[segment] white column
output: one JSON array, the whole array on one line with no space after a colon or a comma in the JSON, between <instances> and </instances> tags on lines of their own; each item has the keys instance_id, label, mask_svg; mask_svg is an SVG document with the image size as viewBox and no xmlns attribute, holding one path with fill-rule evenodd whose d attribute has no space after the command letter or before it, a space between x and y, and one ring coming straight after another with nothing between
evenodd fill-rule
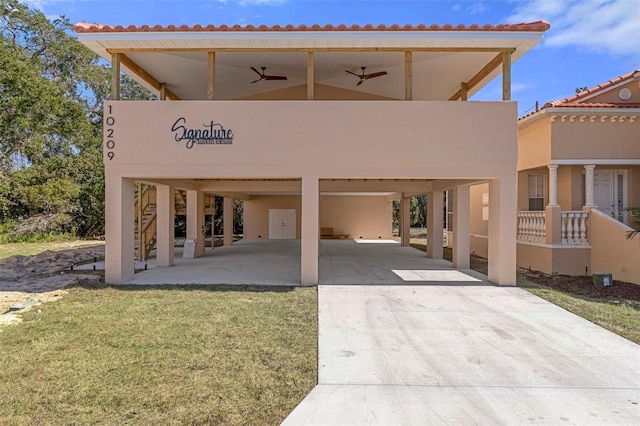
<instances>
[{"instance_id":1,"label":"white column","mask_svg":"<svg viewBox=\"0 0 640 426\"><path fill-rule=\"evenodd\" d=\"M443 211L444 207L444 195L442 191L435 191L427 193L427 256L436 259L443 259L443 235L444 215Z\"/></svg>"},{"instance_id":2,"label":"white column","mask_svg":"<svg viewBox=\"0 0 640 426\"><path fill-rule=\"evenodd\" d=\"M594 177L595 165L585 165L585 207L595 207L594 196Z\"/></svg>"},{"instance_id":3,"label":"white column","mask_svg":"<svg viewBox=\"0 0 640 426\"><path fill-rule=\"evenodd\" d=\"M227 246L233 244L233 208L234 204L233 202L233 198L229 197L224 197L223 202L223 245Z\"/></svg>"},{"instance_id":4,"label":"white column","mask_svg":"<svg viewBox=\"0 0 640 426\"><path fill-rule=\"evenodd\" d=\"M454 206L453 222L454 244L452 255L453 267L460 269L466 269L470 268L470 228L469 224L470 212L470 188L467 186L458 186L453 190Z\"/></svg>"},{"instance_id":5,"label":"white column","mask_svg":"<svg viewBox=\"0 0 640 426\"><path fill-rule=\"evenodd\" d=\"M175 215L175 200L174 187L167 185L157 185L157 231L156 254L156 263L158 267L165 267L172 266L174 262Z\"/></svg>"},{"instance_id":6,"label":"white column","mask_svg":"<svg viewBox=\"0 0 640 426\"><path fill-rule=\"evenodd\" d=\"M134 195L134 180L112 175L107 169L105 180L105 221L105 282L111 284L121 284L131 280L134 276L134 206L135 202Z\"/></svg>"},{"instance_id":7,"label":"white column","mask_svg":"<svg viewBox=\"0 0 640 426\"><path fill-rule=\"evenodd\" d=\"M401 245L406 247L410 246L410 198L401 195L400 202L400 222L399 220L400 229Z\"/></svg>"},{"instance_id":8,"label":"white column","mask_svg":"<svg viewBox=\"0 0 640 426\"><path fill-rule=\"evenodd\" d=\"M204 193L200 191L187 190L187 231L186 238L196 240L195 253L195 257L201 257L204 253L205 242L204 239Z\"/></svg>"},{"instance_id":9,"label":"white column","mask_svg":"<svg viewBox=\"0 0 640 426\"><path fill-rule=\"evenodd\" d=\"M557 175L558 165L548 165L549 175L549 201L548 206L557 206L558 204L557 193L558 195L558 182Z\"/></svg>"},{"instance_id":10,"label":"white column","mask_svg":"<svg viewBox=\"0 0 640 426\"><path fill-rule=\"evenodd\" d=\"M302 177L302 201L301 224L301 285L317 285L319 277L318 272L319 238L319 181L317 177Z\"/></svg>"},{"instance_id":11,"label":"white column","mask_svg":"<svg viewBox=\"0 0 640 426\"><path fill-rule=\"evenodd\" d=\"M489 206L488 277L490 282L499 285L516 285L516 262L517 210L516 176L514 171L513 175L506 178L490 180L489 185Z\"/></svg>"}]
</instances>

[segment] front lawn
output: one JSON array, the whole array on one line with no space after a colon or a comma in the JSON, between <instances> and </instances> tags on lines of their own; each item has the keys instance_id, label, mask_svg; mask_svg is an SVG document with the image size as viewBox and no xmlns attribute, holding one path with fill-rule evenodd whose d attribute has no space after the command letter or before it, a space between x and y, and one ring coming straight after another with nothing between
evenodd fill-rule
<instances>
[{"instance_id":1,"label":"front lawn","mask_svg":"<svg viewBox=\"0 0 640 426\"><path fill-rule=\"evenodd\" d=\"M74 288L62 300L40 305L23 314L24 322L0 329L0 424L279 424L315 385L317 374L317 288L295 288L210 286L206 287L153 287L145 288L109 287L96 289Z\"/></svg>"}]
</instances>

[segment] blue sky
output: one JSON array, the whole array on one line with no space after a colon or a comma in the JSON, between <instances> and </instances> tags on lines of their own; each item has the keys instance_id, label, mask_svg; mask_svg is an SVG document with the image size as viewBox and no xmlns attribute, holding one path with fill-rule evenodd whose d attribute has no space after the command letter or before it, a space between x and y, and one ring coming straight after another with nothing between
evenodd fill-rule
<instances>
[{"instance_id":1,"label":"blue sky","mask_svg":"<svg viewBox=\"0 0 640 426\"><path fill-rule=\"evenodd\" d=\"M447 24L490 24L547 21L552 25L540 44L513 65L512 97L519 102L519 111L521 115L532 110L537 100L541 104L573 95L577 87L590 87L640 68L640 0L454 0L450 1L402 0L391 1L297 0L127 0L22 0L32 7L40 9L49 17L64 16L74 23L79 21L112 25L227 24L255 25L318 24ZM499 77L472 98L476 100L497 100L501 98L501 83Z\"/></svg>"}]
</instances>

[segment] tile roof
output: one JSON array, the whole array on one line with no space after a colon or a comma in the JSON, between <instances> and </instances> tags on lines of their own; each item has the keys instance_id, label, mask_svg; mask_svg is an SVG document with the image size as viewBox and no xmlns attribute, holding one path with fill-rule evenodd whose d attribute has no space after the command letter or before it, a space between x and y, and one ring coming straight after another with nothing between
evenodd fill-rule
<instances>
[{"instance_id":1,"label":"tile roof","mask_svg":"<svg viewBox=\"0 0 640 426\"><path fill-rule=\"evenodd\" d=\"M546 103L542 108L552 107L556 107L560 104L565 104L561 106L579 106L573 103L575 103L589 96L625 81L633 79L635 74L640 73L640 68L629 73L617 77L600 84L596 86L561 100L554 101ZM572 105L565 105L570 104Z\"/></svg>"},{"instance_id":2,"label":"tile roof","mask_svg":"<svg viewBox=\"0 0 640 426\"><path fill-rule=\"evenodd\" d=\"M597 103L581 103L559 102L559 101L552 104L547 104L543 107L547 108L551 107L556 108L640 108L640 103L607 103L603 102Z\"/></svg>"},{"instance_id":3,"label":"tile roof","mask_svg":"<svg viewBox=\"0 0 640 426\"><path fill-rule=\"evenodd\" d=\"M502 32L506 31L533 32L547 31L550 27L550 23L543 21L528 23L491 25L482 25L474 24L467 26L446 24L441 26L436 24L429 26L422 24L416 26L410 25L401 26L396 24L388 26L384 25L375 25L368 24L363 26L355 25L349 26L342 24L321 26L316 24L311 26L301 25L297 26L291 25L282 26L278 25L270 26L263 25L257 26L249 25L245 26L235 25L231 26L223 25L218 26L212 25L205 26L198 24L192 26L186 25L177 26L173 25L164 26L158 25L153 26L145 25L140 26L128 25L130 26L93 24L81 22L74 25L73 30L78 33L140 32L300 32L321 31L328 32L351 31L408 31L417 32L440 31L491 31Z\"/></svg>"}]
</instances>

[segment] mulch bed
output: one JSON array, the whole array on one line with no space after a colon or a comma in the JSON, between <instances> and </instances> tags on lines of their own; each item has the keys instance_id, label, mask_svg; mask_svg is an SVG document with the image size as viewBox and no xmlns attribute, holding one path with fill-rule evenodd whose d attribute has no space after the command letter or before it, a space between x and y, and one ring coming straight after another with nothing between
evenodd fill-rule
<instances>
[{"instance_id":1,"label":"mulch bed","mask_svg":"<svg viewBox=\"0 0 640 426\"><path fill-rule=\"evenodd\" d=\"M622 282L614 280L613 285L604 287L593 283L592 277L586 276L570 276L554 274L550 275L535 271L521 270L528 280L537 284L560 291L590 298L601 299L625 299L640 302L640 285Z\"/></svg>"}]
</instances>

